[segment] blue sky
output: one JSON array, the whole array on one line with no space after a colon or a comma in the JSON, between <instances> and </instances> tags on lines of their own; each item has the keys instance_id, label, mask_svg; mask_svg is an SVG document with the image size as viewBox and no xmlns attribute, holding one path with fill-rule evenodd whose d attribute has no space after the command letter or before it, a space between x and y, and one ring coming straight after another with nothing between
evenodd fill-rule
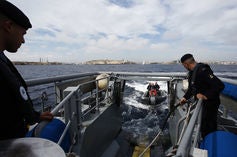
<instances>
[{"instance_id":1,"label":"blue sky","mask_svg":"<svg viewBox=\"0 0 237 157\"><path fill-rule=\"evenodd\" d=\"M122 59L139 62L148 61L166 62L178 59L185 53L192 53L198 61L237 61L237 0L127 0L25 0L8 0L20 8L29 18L33 26L25 36L26 43L14 54L6 53L13 61L38 61L41 59L51 61L81 63L89 60L102 59Z\"/></svg>"}]
</instances>

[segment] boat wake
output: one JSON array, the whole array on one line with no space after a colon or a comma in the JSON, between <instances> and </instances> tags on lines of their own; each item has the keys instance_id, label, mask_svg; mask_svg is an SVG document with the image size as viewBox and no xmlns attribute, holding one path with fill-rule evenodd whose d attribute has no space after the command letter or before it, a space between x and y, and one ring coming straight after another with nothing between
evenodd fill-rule
<instances>
[{"instance_id":1,"label":"boat wake","mask_svg":"<svg viewBox=\"0 0 237 157\"><path fill-rule=\"evenodd\" d=\"M148 82L144 81L130 81L132 82L127 82L126 85L124 92L124 96L122 108L123 126L122 126L124 131L126 131L129 135L130 142L135 144L138 145L145 145L149 144L159 131L160 131L163 124L165 118L168 113L167 101L165 101L156 106L151 106L144 104L143 105L140 101L143 94L147 89L146 89ZM166 84L162 82L158 82L162 90L167 90ZM163 132L164 135L168 135L168 132L167 127Z\"/></svg>"}]
</instances>

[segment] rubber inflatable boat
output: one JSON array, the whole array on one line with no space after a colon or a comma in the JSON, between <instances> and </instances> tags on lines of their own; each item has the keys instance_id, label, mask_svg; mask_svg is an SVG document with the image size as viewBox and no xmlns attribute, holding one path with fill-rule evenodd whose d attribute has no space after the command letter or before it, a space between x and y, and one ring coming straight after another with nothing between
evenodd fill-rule
<instances>
[{"instance_id":1,"label":"rubber inflatable boat","mask_svg":"<svg viewBox=\"0 0 237 157\"><path fill-rule=\"evenodd\" d=\"M157 105L164 101L165 99L166 101L167 96L163 94L165 92L160 90L157 91L156 89L152 89L150 90L145 92L142 97L141 100L142 98L142 103L149 105Z\"/></svg>"}]
</instances>

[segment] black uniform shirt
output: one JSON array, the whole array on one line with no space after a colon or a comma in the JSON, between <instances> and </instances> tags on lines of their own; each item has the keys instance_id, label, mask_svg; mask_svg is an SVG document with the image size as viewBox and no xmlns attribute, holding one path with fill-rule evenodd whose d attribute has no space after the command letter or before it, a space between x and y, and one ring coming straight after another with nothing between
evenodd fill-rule
<instances>
[{"instance_id":1,"label":"black uniform shirt","mask_svg":"<svg viewBox=\"0 0 237 157\"><path fill-rule=\"evenodd\" d=\"M194 75L194 71L190 71L189 74L188 78L189 86L188 91L185 93L184 98L188 99L192 96L197 94L200 93L206 96L209 103L215 103L220 104L219 93L220 95L220 90L218 86L219 80L213 73L213 72L209 66L209 65L201 63L197 63L199 64L199 66L195 75L196 75L195 80L196 81L192 82L192 76Z\"/></svg>"},{"instance_id":2,"label":"black uniform shirt","mask_svg":"<svg viewBox=\"0 0 237 157\"><path fill-rule=\"evenodd\" d=\"M4 54L3 52L0 52L0 101L1 99L0 108L0 140L3 139L15 138L20 137L24 137L27 131L28 131L26 126L29 124L34 124L35 122L39 122L39 112L34 111L32 102L27 91L27 87L25 82L17 70L8 58Z\"/></svg>"}]
</instances>

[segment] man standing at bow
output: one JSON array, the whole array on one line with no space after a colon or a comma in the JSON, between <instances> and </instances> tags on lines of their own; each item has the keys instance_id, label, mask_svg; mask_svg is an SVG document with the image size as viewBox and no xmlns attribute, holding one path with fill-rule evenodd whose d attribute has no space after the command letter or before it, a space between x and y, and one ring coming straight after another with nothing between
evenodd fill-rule
<instances>
[{"instance_id":1,"label":"man standing at bow","mask_svg":"<svg viewBox=\"0 0 237 157\"><path fill-rule=\"evenodd\" d=\"M28 126L41 121L42 120L53 120L53 115L49 112L37 113L39 112L34 111L32 102L27 91L27 87L25 82L20 74L11 61L5 56L4 52L5 50L12 53L16 53L21 44L25 42L24 37L28 29L32 27L31 23L25 14L13 4L5 0L1 0L0 3L0 88L0 109L0 140L7 139L15 138L24 137L28 130Z\"/></svg>"}]
</instances>

